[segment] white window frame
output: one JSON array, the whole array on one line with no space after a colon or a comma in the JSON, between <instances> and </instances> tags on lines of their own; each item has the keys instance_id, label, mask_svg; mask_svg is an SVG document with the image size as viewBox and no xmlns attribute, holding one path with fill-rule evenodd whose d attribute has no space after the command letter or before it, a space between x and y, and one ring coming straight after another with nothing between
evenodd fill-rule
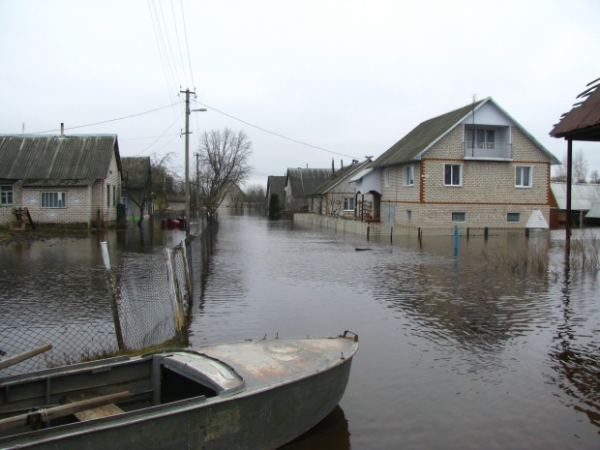
<instances>
[{"instance_id":1,"label":"white window frame","mask_svg":"<svg viewBox=\"0 0 600 450\"><path fill-rule=\"evenodd\" d=\"M507 212L507 222L512 223L517 223L521 222L521 213L519 212ZM512 220L511 221L510 216L513 215L517 217L517 220Z\"/></svg>"},{"instance_id":2,"label":"white window frame","mask_svg":"<svg viewBox=\"0 0 600 450\"><path fill-rule=\"evenodd\" d=\"M454 164L448 163L443 165L443 176L444 186L453 187L460 187L462 186L463 176L463 165L461 164ZM448 166L457 166L459 169L458 175L459 181L458 183L454 183L453 176L452 177L453 172L451 168L451 181L448 185L446 182L446 167Z\"/></svg>"},{"instance_id":3,"label":"white window frame","mask_svg":"<svg viewBox=\"0 0 600 450\"><path fill-rule=\"evenodd\" d=\"M454 211L451 213L452 221L453 222L457 222L462 223L466 222L466 212L460 211ZM462 214L463 219L461 220L457 219L455 216L455 215L459 215Z\"/></svg>"},{"instance_id":4,"label":"white window frame","mask_svg":"<svg viewBox=\"0 0 600 450\"><path fill-rule=\"evenodd\" d=\"M533 184L533 166L519 165L515 167L515 188L532 188ZM529 171L528 178L528 184L523 184L523 169L527 169Z\"/></svg>"},{"instance_id":5,"label":"white window frame","mask_svg":"<svg viewBox=\"0 0 600 450\"><path fill-rule=\"evenodd\" d=\"M472 128L470 127L465 129L466 133L465 139L469 146L468 148L486 148L490 149L495 147L496 137L496 130L492 128ZM484 138L481 141L480 138Z\"/></svg>"},{"instance_id":6,"label":"white window frame","mask_svg":"<svg viewBox=\"0 0 600 450\"><path fill-rule=\"evenodd\" d=\"M355 198L353 197L345 197L343 200L343 210L346 211L354 211L355 209ZM351 208L348 206L352 206Z\"/></svg>"},{"instance_id":7,"label":"white window frame","mask_svg":"<svg viewBox=\"0 0 600 450\"><path fill-rule=\"evenodd\" d=\"M40 202L41 208L67 208L67 192L63 191L46 191L44 192L40 192ZM51 199L53 204L48 206L48 200ZM52 197L52 198L48 197L51 195L56 196L56 198Z\"/></svg>"},{"instance_id":8,"label":"white window frame","mask_svg":"<svg viewBox=\"0 0 600 450\"><path fill-rule=\"evenodd\" d=\"M390 187L390 169L388 168L386 168L384 172L384 186L386 187Z\"/></svg>"},{"instance_id":9,"label":"white window frame","mask_svg":"<svg viewBox=\"0 0 600 450\"><path fill-rule=\"evenodd\" d=\"M12 206L14 203L14 190L13 185L12 185L2 184L4 185L0 185L0 206Z\"/></svg>"},{"instance_id":10,"label":"white window frame","mask_svg":"<svg viewBox=\"0 0 600 450\"><path fill-rule=\"evenodd\" d=\"M406 165L408 166L404 166L403 172L403 176L404 180L403 182L404 186L414 186L414 166L412 165Z\"/></svg>"}]
</instances>

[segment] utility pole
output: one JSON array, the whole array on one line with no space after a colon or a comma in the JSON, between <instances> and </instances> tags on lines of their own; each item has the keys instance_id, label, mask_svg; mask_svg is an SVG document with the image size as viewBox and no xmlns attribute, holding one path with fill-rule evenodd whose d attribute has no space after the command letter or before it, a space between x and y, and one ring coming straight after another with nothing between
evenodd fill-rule
<instances>
[{"instance_id":1,"label":"utility pole","mask_svg":"<svg viewBox=\"0 0 600 450\"><path fill-rule=\"evenodd\" d=\"M191 113L190 106L190 99L189 101L190 94L195 94L195 92L191 92L189 88L184 91L179 91L186 94L186 120L185 143L185 192L186 202L185 215L186 235L189 234L190 226L190 194L189 171L189 136L191 133L189 130L189 117ZM192 111L206 111L206 108L199 108Z\"/></svg>"},{"instance_id":2,"label":"utility pole","mask_svg":"<svg viewBox=\"0 0 600 450\"><path fill-rule=\"evenodd\" d=\"M189 99L190 93L195 94L194 92L190 92L189 88L184 91L179 91L186 94L186 114L185 147L185 215L185 221L186 235L189 234L190 210L190 204L189 167L189 126L190 104Z\"/></svg>"},{"instance_id":3,"label":"utility pole","mask_svg":"<svg viewBox=\"0 0 600 450\"><path fill-rule=\"evenodd\" d=\"M199 158L200 154L196 152L195 157L196 155L196 209L199 210L199 185L200 187L199 180Z\"/></svg>"}]
</instances>

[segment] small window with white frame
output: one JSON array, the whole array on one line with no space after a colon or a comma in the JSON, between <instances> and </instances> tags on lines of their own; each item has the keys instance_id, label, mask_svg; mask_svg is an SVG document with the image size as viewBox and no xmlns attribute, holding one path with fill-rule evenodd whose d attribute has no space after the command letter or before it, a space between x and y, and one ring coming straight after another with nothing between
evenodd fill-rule
<instances>
[{"instance_id":1,"label":"small window with white frame","mask_svg":"<svg viewBox=\"0 0 600 450\"><path fill-rule=\"evenodd\" d=\"M403 173L404 177L403 176L404 180L403 182L404 186L413 186L414 184L414 174L413 165L408 165L404 167Z\"/></svg>"},{"instance_id":2,"label":"small window with white frame","mask_svg":"<svg viewBox=\"0 0 600 450\"><path fill-rule=\"evenodd\" d=\"M67 197L66 192L41 192L41 208L67 208Z\"/></svg>"},{"instance_id":3,"label":"small window with white frame","mask_svg":"<svg viewBox=\"0 0 600 450\"><path fill-rule=\"evenodd\" d=\"M355 198L353 197L346 197L345 199L344 197L343 207L344 211L353 211L355 208Z\"/></svg>"},{"instance_id":4,"label":"small window with white frame","mask_svg":"<svg viewBox=\"0 0 600 450\"><path fill-rule=\"evenodd\" d=\"M466 212L452 212L452 222L466 222Z\"/></svg>"},{"instance_id":5,"label":"small window with white frame","mask_svg":"<svg viewBox=\"0 0 600 450\"><path fill-rule=\"evenodd\" d=\"M532 188L532 166L515 166L515 187L526 188Z\"/></svg>"},{"instance_id":6,"label":"small window with white frame","mask_svg":"<svg viewBox=\"0 0 600 450\"><path fill-rule=\"evenodd\" d=\"M444 186L462 186L462 164L444 164Z\"/></svg>"},{"instance_id":7,"label":"small window with white frame","mask_svg":"<svg viewBox=\"0 0 600 450\"><path fill-rule=\"evenodd\" d=\"M521 220L521 213L517 212L508 212L507 215L507 222L514 222L512 223L520 222Z\"/></svg>"},{"instance_id":8,"label":"small window with white frame","mask_svg":"<svg viewBox=\"0 0 600 450\"><path fill-rule=\"evenodd\" d=\"M388 167L384 172L384 179L385 187L390 187L390 170Z\"/></svg>"},{"instance_id":9,"label":"small window with white frame","mask_svg":"<svg viewBox=\"0 0 600 450\"><path fill-rule=\"evenodd\" d=\"M0 185L0 206L7 206L12 205L14 201L13 186L11 185Z\"/></svg>"}]
</instances>

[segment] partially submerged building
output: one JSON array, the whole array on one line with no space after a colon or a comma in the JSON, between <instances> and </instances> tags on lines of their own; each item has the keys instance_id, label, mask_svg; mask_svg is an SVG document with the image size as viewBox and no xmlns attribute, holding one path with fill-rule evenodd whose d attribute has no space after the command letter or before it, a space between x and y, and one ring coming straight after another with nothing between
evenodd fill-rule
<instances>
[{"instance_id":1,"label":"partially submerged building","mask_svg":"<svg viewBox=\"0 0 600 450\"><path fill-rule=\"evenodd\" d=\"M12 220L13 210L27 208L35 223L57 226L72 226L91 227L95 225L104 226L115 226L117 219L117 206L120 202L122 170L117 135L75 135L61 136L15 135L0 136L0 225L6 226Z\"/></svg>"}]
</instances>

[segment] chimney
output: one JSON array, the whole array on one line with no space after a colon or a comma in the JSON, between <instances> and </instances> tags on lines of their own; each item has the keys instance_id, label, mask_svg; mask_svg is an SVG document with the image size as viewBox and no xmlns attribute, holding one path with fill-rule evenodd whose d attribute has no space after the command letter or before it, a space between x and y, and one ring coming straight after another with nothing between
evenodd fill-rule
<instances>
[{"instance_id":1,"label":"chimney","mask_svg":"<svg viewBox=\"0 0 600 450\"><path fill-rule=\"evenodd\" d=\"M64 123L61 123L61 132L60 136L63 137L64 137Z\"/></svg>"},{"instance_id":2,"label":"chimney","mask_svg":"<svg viewBox=\"0 0 600 450\"><path fill-rule=\"evenodd\" d=\"M340 165L342 172L344 168L343 163L343 159L341 159L340 161Z\"/></svg>"}]
</instances>

